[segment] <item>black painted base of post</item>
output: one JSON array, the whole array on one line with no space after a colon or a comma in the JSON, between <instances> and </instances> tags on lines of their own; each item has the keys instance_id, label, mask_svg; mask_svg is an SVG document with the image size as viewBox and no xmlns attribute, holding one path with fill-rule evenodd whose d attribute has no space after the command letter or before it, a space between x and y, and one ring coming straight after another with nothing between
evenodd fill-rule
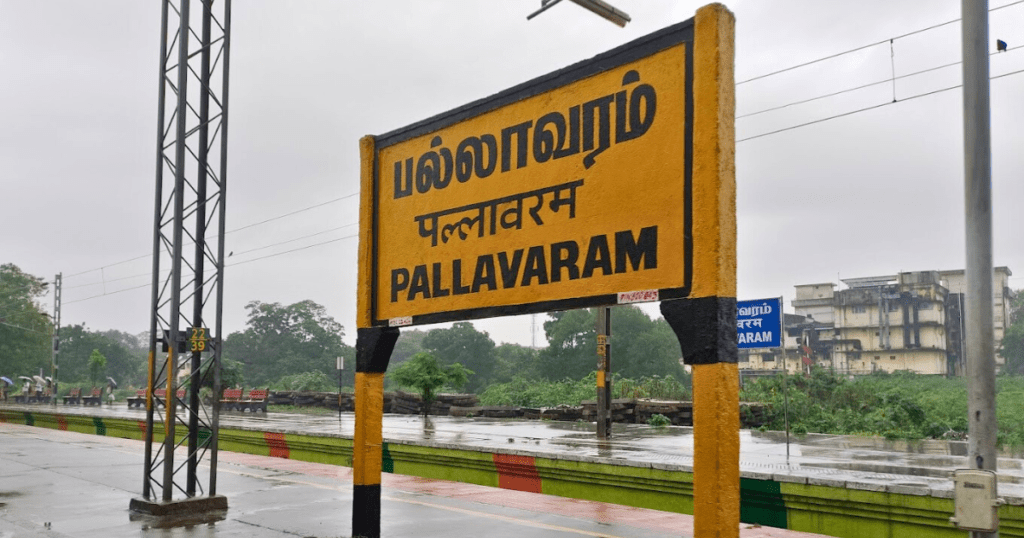
<instances>
[{"instance_id":1,"label":"black painted base of post","mask_svg":"<svg viewBox=\"0 0 1024 538\"><path fill-rule=\"evenodd\" d=\"M353 538L380 538L381 506L381 485L377 485L355 485L353 489L352 534Z\"/></svg>"},{"instance_id":2,"label":"black painted base of post","mask_svg":"<svg viewBox=\"0 0 1024 538\"><path fill-rule=\"evenodd\" d=\"M379 445L382 441L382 421L381 410L382 400L371 406L369 400L360 402L360 376L372 374L377 380L376 390L382 390L382 376L386 372L392 351L399 335L399 329L374 327L357 329L356 358L357 386L356 403L356 429L353 450L353 480L352 537L380 538L381 493L380 476L381 453ZM382 393L376 393L375 397L382 398ZM376 460L372 465L369 460Z\"/></svg>"}]
</instances>

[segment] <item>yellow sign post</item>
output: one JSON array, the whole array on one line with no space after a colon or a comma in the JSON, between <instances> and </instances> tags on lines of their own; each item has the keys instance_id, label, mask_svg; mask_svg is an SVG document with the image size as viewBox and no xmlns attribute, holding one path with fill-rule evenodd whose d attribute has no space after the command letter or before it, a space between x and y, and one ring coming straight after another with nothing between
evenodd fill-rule
<instances>
[{"instance_id":1,"label":"yellow sign post","mask_svg":"<svg viewBox=\"0 0 1024 538\"><path fill-rule=\"evenodd\" d=\"M380 405L359 400L380 399L384 373L399 326L659 300L683 346L684 358L708 384L708 397L695 385L695 434L700 444L702 408L732 405L708 427L737 453L721 457L736 469L714 481L719 501L736 503L704 514L698 498L697 527L713 518L738 533L738 406L735 375L735 198L733 153L732 14L717 4L700 9L696 17L595 57L438 116L383 135L364 137L360 143L362 160L358 310L357 375L357 445L364 439L372 446L355 446L356 499L353 510L353 533L377 537L380 521L368 522L361 512L379 513L380 456ZM695 465L695 489L708 496L703 467ZM711 326L680 327L678 320ZM715 346L714 354L694 351ZM362 491L377 498L360 500Z\"/></svg>"}]
</instances>

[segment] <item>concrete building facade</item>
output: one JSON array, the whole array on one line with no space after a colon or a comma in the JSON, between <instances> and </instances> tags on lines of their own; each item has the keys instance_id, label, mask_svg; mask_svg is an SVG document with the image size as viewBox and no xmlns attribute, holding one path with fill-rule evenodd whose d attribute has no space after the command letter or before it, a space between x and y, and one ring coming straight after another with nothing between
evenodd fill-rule
<instances>
[{"instance_id":1,"label":"concrete building facade","mask_svg":"<svg viewBox=\"0 0 1024 538\"><path fill-rule=\"evenodd\" d=\"M903 272L895 275L843 279L844 289L837 290L834 283L795 285L794 314L785 314L786 339L784 350L740 350L740 368L749 372L780 371L785 368L794 373L815 364L850 374L907 370L923 374L958 375L963 372L963 302L964 270ZM996 267L994 273L994 337L998 348L1010 316L1010 303L1013 296L1008 284L1011 273L1008 267ZM997 363L1002 365L1002 358L997 356Z\"/></svg>"}]
</instances>

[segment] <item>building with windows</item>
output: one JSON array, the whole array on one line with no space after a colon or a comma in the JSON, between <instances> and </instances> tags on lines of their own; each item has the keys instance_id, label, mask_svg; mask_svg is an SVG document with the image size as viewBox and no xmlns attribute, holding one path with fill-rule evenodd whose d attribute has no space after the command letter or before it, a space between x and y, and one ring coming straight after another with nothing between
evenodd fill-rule
<instances>
[{"instance_id":1,"label":"building with windows","mask_svg":"<svg viewBox=\"0 0 1024 538\"><path fill-rule=\"evenodd\" d=\"M780 371L785 366L791 373L816 364L849 374L864 374L879 370L888 371L908 370L925 374L963 374L963 310L964 270L903 272L895 275L842 279L845 289L837 289L834 283L804 284L795 286L794 314L785 316L786 350L741 350L739 368L751 371ZM1012 295L1008 285L1010 270L1006 267L996 267L993 276L994 334L997 350L1005 331ZM997 364L1002 364L1002 358L997 356Z\"/></svg>"}]
</instances>

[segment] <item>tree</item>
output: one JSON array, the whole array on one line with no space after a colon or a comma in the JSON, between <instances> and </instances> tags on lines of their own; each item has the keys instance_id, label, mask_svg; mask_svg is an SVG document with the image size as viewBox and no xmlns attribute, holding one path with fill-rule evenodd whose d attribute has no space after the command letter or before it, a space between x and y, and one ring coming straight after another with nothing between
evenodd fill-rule
<instances>
[{"instance_id":1,"label":"tree","mask_svg":"<svg viewBox=\"0 0 1024 538\"><path fill-rule=\"evenodd\" d=\"M423 341L428 333L422 330L412 329L412 330L402 330L396 343L390 359L390 364L398 365L407 360L417 353L424 351L423 345Z\"/></svg>"},{"instance_id":2,"label":"tree","mask_svg":"<svg viewBox=\"0 0 1024 538\"><path fill-rule=\"evenodd\" d=\"M143 386L146 381L148 367L146 359L148 355L148 333L143 341L140 336L113 330L101 332L91 331L83 324L62 327L60 337L59 378L63 387L67 383L81 382L92 379L89 367L92 350L98 350L107 360L107 375L111 376L120 384Z\"/></svg>"},{"instance_id":3,"label":"tree","mask_svg":"<svg viewBox=\"0 0 1024 538\"><path fill-rule=\"evenodd\" d=\"M595 318L595 313L590 309L583 309L550 313L551 319L543 324L549 344L547 348L541 351L541 358L538 372L543 378L553 381L561 380L566 378L576 380L595 370L597 360ZM613 335L614 331L614 317L613 319Z\"/></svg>"},{"instance_id":4,"label":"tree","mask_svg":"<svg viewBox=\"0 0 1024 538\"><path fill-rule=\"evenodd\" d=\"M324 307L310 300L306 300L286 306L276 303L253 301L246 305L248 312L247 330L233 333L225 339L223 356L244 363L244 378L257 386L272 385L287 375L319 371L333 378L337 377L336 360L338 356L345 357L348 364L353 364L355 354L354 349L343 342L344 327L328 314Z\"/></svg>"},{"instance_id":5,"label":"tree","mask_svg":"<svg viewBox=\"0 0 1024 538\"><path fill-rule=\"evenodd\" d=\"M441 364L448 365L459 363L472 370L475 374L473 381L467 385L466 390L476 392L490 383L496 360L494 352L495 345L486 332L479 332L470 322L458 322L448 329L435 329L428 332L422 343L423 347L437 357Z\"/></svg>"},{"instance_id":6,"label":"tree","mask_svg":"<svg viewBox=\"0 0 1024 538\"><path fill-rule=\"evenodd\" d=\"M1001 372L1009 374L1024 374L1024 295L1023 290L1017 290L1011 304L1010 325L1006 327L998 352L1006 360Z\"/></svg>"},{"instance_id":7,"label":"tree","mask_svg":"<svg viewBox=\"0 0 1024 538\"><path fill-rule=\"evenodd\" d=\"M440 388L447 385L457 389L465 385L472 372L457 362L443 368L439 365L437 359L430 353L422 351L397 367L390 374L393 381L401 386L418 389L423 401L423 412L424 416L428 415L431 406L436 397L436 391Z\"/></svg>"},{"instance_id":8,"label":"tree","mask_svg":"<svg viewBox=\"0 0 1024 538\"><path fill-rule=\"evenodd\" d=\"M89 366L90 378L94 385L101 385L106 375L107 359L98 349L94 349L90 355L89 360Z\"/></svg>"},{"instance_id":9,"label":"tree","mask_svg":"<svg viewBox=\"0 0 1024 538\"><path fill-rule=\"evenodd\" d=\"M11 376L38 374L39 369L49 370L52 353L52 324L45 310L40 306L39 299L46 294L47 284L43 279L24 272L16 265L8 263L0 266L0 367L4 370L0 374Z\"/></svg>"},{"instance_id":10,"label":"tree","mask_svg":"<svg viewBox=\"0 0 1024 538\"><path fill-rule=\"evenodd\" d=\"M638 379L647 376L662 376L669 375L682 380L684 372L679 362L681 353L676 336L664 319L652 320L641 310L634 306L617 306L612 309L612 334L610 339L612 354L612 371L622 376ZM587 309L549 314L552 319L543 324L550 345L542 351L538 369L541 377L554 381L567 378L575 380L580 379L595 370L597 361L595 310Z\"/></svg>"},{"instance_id":11,"label":"tree","mask_svg":"<svg viewBox=\"0 0 1024 538\"><path fill-rule=\"evenodd\" d=\"M511 343L504 343L495 348L494 357L495 361L488 386L501 383L507 383L518 377L523 378L534 378L538 377L537 371L539 355L538 350L533 348Z\"/></svg>"},{"instance_id":12,"label":"tree","mask_svg":"<svg viewBox=\"0 0 1024 538\"><path fill-rule=\"evenodd\" d=\"M637 379L653 376L670 376L682 381L685 372L679 361L682 355L678 339L674 332L664 319L651 320L643 310L631 306L612 308L612 371L623 377Z\"/></svg>"}]
</instances>

